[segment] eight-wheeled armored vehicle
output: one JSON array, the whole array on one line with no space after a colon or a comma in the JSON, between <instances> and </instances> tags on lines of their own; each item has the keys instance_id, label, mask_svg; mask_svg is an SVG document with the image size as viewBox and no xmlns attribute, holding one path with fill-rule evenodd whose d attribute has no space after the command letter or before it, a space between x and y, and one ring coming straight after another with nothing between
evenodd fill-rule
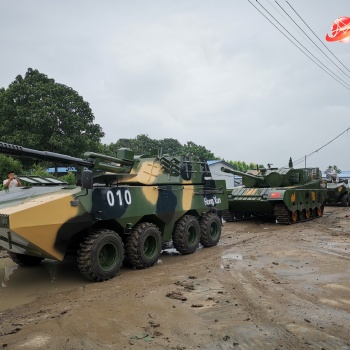
<instances>
[{"instance_id":1,"label":"eight-wheeled armored vehicle","mask_svg":"<svg viewBox=\"0 0 350 350\"><path fill-rule=\"evenodd\" d=\"M67 253L76 251L79 270L87 278L94 281L108 280L117 274L124 261L135 268L146 268L156 264L164 243L172 241L175 248L182 254L194 253L200 243L205 247L215 246L219 242L221 231L221 211L228 208L226 187L223 180L212 180L210 171L206 162L193 157L184 156L168 157L160 154L135 156L130 149L119 149L117 158L90 152L85 154L86 159L76 158L51 152L34 150L15 145L0 142L0 152L12 156L28 157L58 163L81 166L89 169L82 172L81 185L69 186L56 179L20 176L29 186L0 191L0 245L8 251L12 259L20 265L37 265L45 258L63 260ZM91 169L102 171L93 178Z\"/></svg>"},{"instance_id":2,"label":"eight-wheeled armored vehicle","mask_svg":"<svg viewBox=\"0 0 350 350\"><path fill-rule=\"evenodd\" d=\"M290 158L289 164L289 168L259 168L256 170L251 170L246 173L226 168L220 168L224 172L231 173L237 175L242 176L242 186L228 190L229 210L224 212L224 220L231 221L261 215L271 215L275 216L277 222L281 224L288 224L308 220L322 216L327 193L324 182L322 182L322 175L318 168L314 168L294 169Z\"/></svg>"}]
</instances>

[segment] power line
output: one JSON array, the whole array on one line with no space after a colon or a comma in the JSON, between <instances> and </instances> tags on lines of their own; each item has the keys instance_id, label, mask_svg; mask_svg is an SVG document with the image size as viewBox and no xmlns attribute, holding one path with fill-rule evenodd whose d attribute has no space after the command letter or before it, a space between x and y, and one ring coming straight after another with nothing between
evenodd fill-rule
<instances>
[{"instance_id":1,"label":"power line","mask_svg":"<svg viewBox=\"0 0 350 350\"><path fill-rule=\"evenodd\" d=\"M279 3L275 0L276 3L293 22L302 32L314 45L334 66L349 78L350 78L350 76L345 72L328 56L309 36L294 20L285 10ZM303 22L311 31L316 37L318 39L317 37L308 25L307 25L305 21L301 19L301 18L292 7L293 10ZM322 44L326 47L323 43ZM345 66L344 67L347 69Z\"/></svg>"},{"instance_id":2,"label":"power line","mask_svg":"<svg viewBox=\"0 0 350 350\"><path fill-rule=\"evenodd\" d=\"M329 141L325 144L309 154L304 156L305 157L300 158L293 162L295 164L299 164L303 162L305 161L303 160L310 158L311 156L327 146L337 139L345 133L350 130L350 127L349 127L346 129L341 133L331 140Z\"/></svg>"},{"instance_id":3,"label":"power line","mask_svg":"<svg viewBox=\"0 0 350 350\"><path fill-rule=\"evenodd\" d=\"M327 67L317 58L303 45L276 19L264 6L260 4L258 0L255 1L268 13L270 17L274 19L274 21L288 33L290 37L289 37L269 19L266 15L249 0L247 1L261 14L284 36L296 47L314 63L325 72L333 79L343 86L347 89L350 90L350 85L342 79L339 77L332 71ZM304 49L302 49L294 42L289 38L291 37ZM304 51L306 51L314 58L312 58ZM320 64L316 63L317 60ZM323 67L320 66L321 63Z\"/></svg>"},{"instance_id":4,"label":"power line","mask_svg":"<svg viewBox=\"0 0 350 350\"><path fill-rule=\"evenodd\" d=\"M350 70L340 61L326 45L320 40L314 32L301 17L296 11L289 3L287 0L286 2L292 9L295 13L303 22L314 35L320 42L332 55L350 74Z\"/></svg>"}]
</instances>

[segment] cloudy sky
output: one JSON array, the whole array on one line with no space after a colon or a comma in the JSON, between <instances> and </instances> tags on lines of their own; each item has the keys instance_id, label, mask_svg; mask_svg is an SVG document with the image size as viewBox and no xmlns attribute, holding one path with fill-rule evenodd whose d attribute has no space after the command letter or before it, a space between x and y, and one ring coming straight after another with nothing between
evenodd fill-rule
<instances>
[{"instance_id":1,"label":"cloudy sky","mask_svg":"<svg viewBox=\"0 0 350 350\"><path fill-rule=\"evenodd\" d=\"M262 11L264 7L297 39L315 56L315 60L326 72L313 62L287 39L247 0L35 0L0 0L0 34L1 46L0 87L6 88L20 73L23 77L29 67L38 70L58 82L73 88L89 103L95 116L95 122L101 125L106 135L102 141L108 144L122 138L133 138L140 134L146 134L153 139L176 138L182 143L192 141L205 147L226 160L238 160L263 164L272 163L278 167L287 165L289 157L302 162L296 167L305 166L303 158L323 146L350 127L350 43L327 42L324 37L331 34L332 23L341 16L350 17L350 0L278 0L278 4L272 0L250 1ZM335 164L341 169L350 171L350 130L305 160L307 166L318 166L323 170L330 164ZM296 27L278 5L280 5L336 64L327 59ZM329 69L348 85L344 86L330 76L325 69ZM318 37L320 42L300 20L293 10L302 18Z\"/></svg>"}]
</instances>

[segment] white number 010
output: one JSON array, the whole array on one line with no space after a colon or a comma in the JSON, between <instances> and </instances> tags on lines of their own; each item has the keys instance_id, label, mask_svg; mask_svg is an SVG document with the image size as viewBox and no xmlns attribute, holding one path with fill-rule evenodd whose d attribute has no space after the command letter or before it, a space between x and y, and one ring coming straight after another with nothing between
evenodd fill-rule
<instances>
[{"instance_id":1,"label":"white number 010","mask_svg":"<svg viewBox=\"0 0 350 350\"><path fill-rule=\"evenodd\" d=\"M129 190L125 190L124 195L124 197L119 189L114 195L113 193L110 189L107 193L107 199L108 203L110 206L114 206L115 202L115 198L118 202L119 200L119 204L121 207L124 203L124 202L128 205L130 205L132 201L131 196L131 194Z\"/></svg>"}]
</instances>

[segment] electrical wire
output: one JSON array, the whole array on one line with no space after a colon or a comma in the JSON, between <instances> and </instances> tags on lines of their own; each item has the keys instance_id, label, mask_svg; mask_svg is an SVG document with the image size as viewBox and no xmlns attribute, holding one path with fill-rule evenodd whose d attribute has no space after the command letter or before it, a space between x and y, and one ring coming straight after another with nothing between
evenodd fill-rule
<instances>
[{"instance_id":1,"label":"electrical wire","mask_svg":"<svg viewBox=\"0 0 350 350\"><path fill-rule=\"evenodd\" d=\"M308 25L301 17L296 11L289 3L287 0L286 2L300 19L308 28L320 42L331 54L350 74L350 70L340 61L326 45L320 40L314 32Z\"/></svg>"},{"instance_id":2,"label":"electrical wire","mask_svg":"<svg viewBox=\"0 0 350 350\"><path fill-rule=\"evenodd\" d=\"M343 86L347 89L350 90L350 84L346 82L342 79L339 77L327 67L317 58L302 44L275 18L264 6L260 4L258 0L255 1L268 13L270 17L274 19L274 21L288 33L290 37L283 32L280 28L276 26L276 24L271 21L264 13L249 0L247 1L261 14L284 36L296 47L314 63L325 72L333 79ZM289 38L291 37L304 49L302 49L294 42ZM304 51L306 51L314 58L312 58ZM320 66L321 63L323 67ZM319 62L320 64L316 63Z\"/></svg>"},{"instance_id":3,"label":"electrical wire","mask_svg":"<svg viewBox=\"0 0 350 350\"><path fill-rule=\"evenodd\" d=\"M318 46L313 39L311 39L309 35L297 24L294 20L285 10L279 3L275 0L276 3L282 10L301 31L314 45L321 53L324 56L339 70L349 78L350 78L350 76L345 72ZM306 23L304 20L302 20L305 25L310 29L313 34L317 37L311 29ZM301 18L296 12L293 8L292 8L294 11L298 16L301 20Z\"/></svg>"},{"instance_id":4,"label":"electrical wire","mask_svg":"<svg viewBox=\"0 0 350 350\"><path fill-rule=\"evenodd\" d=\"M292 162L296 165L299 164L303 162L307 159L309 158L316 153L330 144L341 136L345 133L349 131L350 129L350 127L349 127L346 129L341 133L331 140L329 141L325 144L314 151L305 156L300 158Z\"/></svg>"}]
</instances>

